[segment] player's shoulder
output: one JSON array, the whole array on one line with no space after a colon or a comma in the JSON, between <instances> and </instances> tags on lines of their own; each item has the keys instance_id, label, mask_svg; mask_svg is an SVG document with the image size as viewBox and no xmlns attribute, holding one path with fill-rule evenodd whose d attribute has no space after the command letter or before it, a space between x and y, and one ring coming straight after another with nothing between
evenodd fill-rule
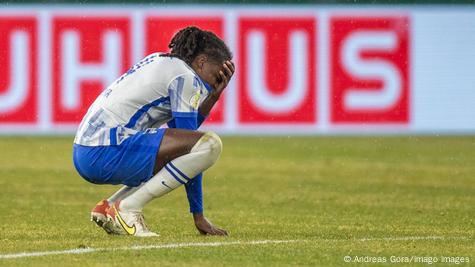
<instances>
[{"instance_id":1,"label":"player's shoulder","mask_svg":"<svg viewBox=\"0 0 475 267\"><path fill-rule=\"evenodd\" d=\"M157 71L164 76L171 82L178 79L183 79L187 81L190 80L192 81L197 78L197 75L187 63L177 57L167 56L163 53L155 53L148 56L156 55L158 58L156 62Z\"/></svg>"},{"instance_id":2,"label":"player's shoulder","mask_svg":"<svg viewBox=\"0 0 475 267\"><path fill-rule=\"evenodd\" d=\"M157 58L156 62L164 72L168 72L170 74L177 76L184 73L188 73L189 72L191 68L182 60L176 57L170 56L169 56L164 53L157 52L149 55L146 57L155 57Z\"/></svg>"},{"instance_id":3,"label":"player's shoulder","mask_svg":"<svg viewBox=\"0 0 475 267\"><path fill-rule=\"evenodd\" d=\"M201 85L201 81L199 77L194 71L194 70L181 60L182 63L177 63L179 64L174 65L175 68L172 75L170 76L171 78L170 82L182 82L187 85L192 84L194 88L195 87L199 87Z\"/></svg>"}]
</instances>

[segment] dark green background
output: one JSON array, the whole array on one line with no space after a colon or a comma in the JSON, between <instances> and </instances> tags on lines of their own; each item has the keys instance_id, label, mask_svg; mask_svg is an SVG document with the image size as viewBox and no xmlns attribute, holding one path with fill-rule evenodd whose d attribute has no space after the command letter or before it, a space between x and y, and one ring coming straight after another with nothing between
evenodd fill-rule
<instances>
[{"instance_id":1,"label":"dark green background","mask_svg":"<svg viewBox=\"0 0 475 267\"><path fill-rule=\"evenodd\" d=\"M68 0L56 1L34 0L11 1L5 0L0 0L0 3L7 4L37 3L48 4L55 3L60 4L67 3L96 4L110 3L139 4L148 4L152 3L157 4L183 4L190 3L197 4L201 3L216 4L225 4L229 3L236 4L236 3L243 4L267 4L271 3L280 4L323 4L342 5L340 4L348 5L371 4L390 4L394 5L407 4L418 4L422 5L443 4L475 4L475 0L322 0L318 1L314 0L228 0L224 1L220 0L207 0L203 1L193 0L118 0Z\"/></svg>"}]
</instances>

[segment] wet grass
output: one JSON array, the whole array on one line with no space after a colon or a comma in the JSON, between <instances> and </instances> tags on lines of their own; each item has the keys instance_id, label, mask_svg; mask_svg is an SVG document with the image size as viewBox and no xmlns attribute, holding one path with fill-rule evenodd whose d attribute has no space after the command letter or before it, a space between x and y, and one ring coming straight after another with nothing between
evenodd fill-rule
<instances>
[{"instance_id":1,"label":"wet grass","mask_svg":"<svg viewBox=\"0 0 475 267\"><path fill-rule=\"evenodd\" d=\"M82 248L113 248L136 245L180 243L248 241L257 240L302 240L296 243L248 245L244 244L210 247L192 247L140 250L106 251L74 255L58 255L13 259L0 259L0 266L50 266L58 263L62 266L107 266L111 265L174 266L196 265L205 266L321 266L365 265L354 256L368 256L385 258L387 262L370 266L388 266L392 257L433 256L468 257L472 265L475 260L475 137L225 137L223 154L217 164L204 174L205 212L213 222L230 231L230 237L201 237L194 228L188 209L184 189L180 188L146 207L145 214L151 229L160 233L161 237L148 239L109 236L89 222L89 210L96 202L112 193L118 187L92 185L80 178L75 171L71 159L72 137L1 137L0 142L0 217L3 228L0 234L0 254ZM344 263L344 255L350 255L353 264ZM411 266L427 266L427 263L411 263ZM470 266L462 262L456 266Z\"/></svg>"}]
</instances>

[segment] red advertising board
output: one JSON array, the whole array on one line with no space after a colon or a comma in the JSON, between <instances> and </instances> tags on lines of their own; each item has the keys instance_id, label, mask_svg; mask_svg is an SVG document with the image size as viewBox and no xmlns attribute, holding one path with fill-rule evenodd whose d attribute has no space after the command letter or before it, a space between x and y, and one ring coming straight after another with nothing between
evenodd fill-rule
<instances>
[{"instance_id":1,"label":"red advertising board","mask_svg":"<svg viewBox=\"0 0 475 267\"><path fill-rule=\"evenodd\" d=\"M2 60L0 67L0 123L29 124L34 123L38 121L38 46L37 38L38 36L37 21L36 17L27 17L23 16L13 17L0 17L0 34L2 37L2 42L0 42L0 57Z\"/></svg>"},{"instance_id":2,"label":"red advertising board","mask_svg":"<svg viewBox=\"0 0 475 267\"><path fill-rule=\"evenodd\" d=\"M52 118L54 123L78 123L96 97L114 80L132 64L130 57L131 51L130 22L128 17L112 17L104 15L95 17L55 16L52 20L52 60L53 70L51 74L52 84Z\"/></svg>"},{"instance_id":3,"label":"red advertising board","mask_svg":"<svg viewBox=\"0 0 475 267\"><path fill-rule=\"evenodd\" d=\"M333 17L330 22L331 28L331 61L332 65L331 72L331 121L335 123L407 123L409 119L409 47L408 18L403 16L395 17Z\"/></svg>"},{"instance_id":4,"label":"red advertising board","mask_svg":"<svg viewBox=\"0 0 475 267\"><path fill-rule=\"evenodd\" d=\"M72 133L96 97L111 83L142 57L154 52L168 52L168 45L173 35L184 27L192 25L212 31L225 40L233 52L237 70L230 87L212 112L205 126L219 130L256 133L271 126L289 131L297 129L309 132L347 127L388 126L410 126L413 115L413 84L412 32L410 14L400 13L346 13L326 11L313 13L301 12L294 16L268 9L261 15L253 9L226 10L230 13L200 12L184 8L184 12L158 12L139 9L132 11L122 9L109 12L91 7L85 15L78 15L72 10L59 8L26 15L18 13L0 12L0 31L5 41L0 43L0 57L5 60L0 69L0 132L8 132L15 127L28 126L33 134L36 129L54 133L56 129Z\"/></svg>"},{"instance_id":5,"label":"red advertising board","mask_svg":"<svg viewBox=\"0 0 475 267\"><path fill-rule=\"evenodd\" d=\"M239 42L240 68L238 112L240 123L293 123L297 124L304 123L316 123L316 94L315 77L317 62L315 53L316 37L316 22L314 17L294 18L282 17L252 18L244 17L239 19Z\"/></svg>"}]
</instances>

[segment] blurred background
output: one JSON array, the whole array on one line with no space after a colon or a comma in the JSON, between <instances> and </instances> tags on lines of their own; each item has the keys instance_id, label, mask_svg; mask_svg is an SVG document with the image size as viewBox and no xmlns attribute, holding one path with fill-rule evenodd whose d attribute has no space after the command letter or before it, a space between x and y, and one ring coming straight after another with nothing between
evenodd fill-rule
<instances>
[{"instance_id":1,"label":"blurred background","mask_svg":"<svg viewBox=\"0 0 475 267\"><path fill-rule=\"evenodd\" d=\"M266 1L256 0L220 2L182 1L29 1L13 2L3 1L0 10L0 57L4 63L0 66L0 134L73 134L83 115L98 94L132 65L146 55L158 51L166 51L171 36L182 27L193 25L213 31L226 41L234 53L237 72L225 95L213 112L205 127L227 134L325 134L475 134L475 8L473 0L445 1L438 0L428 1Z\"/></svg>"}]
</instances>

